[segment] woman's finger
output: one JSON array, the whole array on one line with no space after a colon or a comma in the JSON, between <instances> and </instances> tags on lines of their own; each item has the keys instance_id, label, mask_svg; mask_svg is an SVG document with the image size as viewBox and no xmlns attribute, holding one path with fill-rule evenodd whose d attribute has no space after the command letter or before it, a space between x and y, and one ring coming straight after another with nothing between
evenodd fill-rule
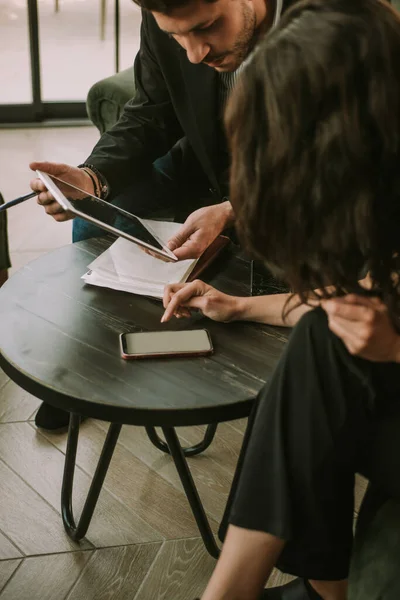
<instances>
[{"instance_id":1,"label":"woman's finger","mask_svg":"<svg viewBox=\"0 0 400 600\"><path fill-rule=\"evenodd\" d=\"M186 308L181 307L181 308L177 309L179 310L175 313L175 317L178 313L181 317L187 318L191 317L191 311Z\"/></svg>"},{"instance_id":2,"label":"woman's finger","mask_svg":"<svg viewBox=\"0 0 400 600\"><path fill-rule=\"evenodd\" d=\"M175 312L180 306L190 305L188 301L194 296L198 296L203 294L206 292L207 288L204 283L199 280L184 285L180 290L174 293L171 289L171 296L169 302L163 315L160 322L165 322L169 320Z\"/></svg>"},{"instance_id":3,"label":"woman's finger","mask_svg":"<svg viewBox=\"0 0 400 600\"><path fill-rule=\"evenodd\" d=\"M170 300L162 317L160 322L167 322L180 308L182 303L187 301L190 296L186 290L182 290L171 296Z\"/></svg>"},{"instance_id":4,"label":"woman's finger","mask_svg":"<svg viewBox=\"0 0 400 600\"><path fill-rule=\"evenodd\" d=\"M183 288L186 284L182 283L177 283L179 284L169 284L165 286L163 296L163 305L164 309L166 309L173 295L178 291Z\"/></svg>"},{"instance_id":5,"label":"woman's finger","mask_svg":"<svg viewBox=\"0 0 400 600\"><path fill-rule=\"evenodd\" d=\"M335 299L335 301L340 301L343 303L347 303L366 306L374 306L382 303L381 299L377 296L366 296L358 294L352 294L348 294L340 298Z\"/></svg>"},{"instance_id":6,"label":"woman's finger","mask_svg":"<svg viewBox=\"0 0 400 600\"><path fill-rule=\"evenodd\" d=\"M359 304L340 302L341 303L328 301L329 302L322 304L329 317L339 317L349 322L347 323L359 323L364 322L373 318L376 311L376 308L371 303Z\"/></svg>"},{"instance_id":7,"label":"woman's finger","mask_svg":"<svg viewBox=\"0 0 400 600\"><path fill-rule=\"evenodd\" d=\"M172 310L171 303L173 303L172 306L176 309L180 303L191 297L192 294L195 293L195 289L193 287L193 283L181 283L177 284L170 284L165 287L163 299L163 304L165 309L171 309L171 315L173 311Z\"/></svg>"},{"instance_id":8,"label":"woman's finger","mask_svg":"<svg viewBox=\"0 0 400 600\"><path fill-rule=\"evenodd\" d=\"M328 320L330 330L338 337L341 339L350 353L354 354L356 349L360 346L360 341L359 336L350 331L348 326L343 324L339 319L333 318Z\"/></svg>"},{"instance_id":9,"label":"woman's finger","mask_svg":"<svg viewBox=\"0 0 400 600\"><path fill-rule=\"evenodd\" d=\"M356 305L372 308L379 311L387 310L386 306L378 296L366 296L351 294L352 295L347 295L343 297L344 302L347 303L358 304Z\"/></svg>"}]
</instances>

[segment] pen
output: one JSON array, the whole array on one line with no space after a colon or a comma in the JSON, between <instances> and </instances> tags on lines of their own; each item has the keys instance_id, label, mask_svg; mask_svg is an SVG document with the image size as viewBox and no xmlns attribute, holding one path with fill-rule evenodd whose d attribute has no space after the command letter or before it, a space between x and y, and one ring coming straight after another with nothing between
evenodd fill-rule
<instances>
[{"instance_id":1,"label":"pen","mask_svg":"<svg viewBox=\"0 0 400 600\"><path fill-rule=\"evenodd\" d=\"M11 207L21 203L25 201L38 195L38 193L36 192L31 192L31 193L24 196L19 197L4 204L0 205L0 212L4 211Z\"/></svg>"}]
</instances>

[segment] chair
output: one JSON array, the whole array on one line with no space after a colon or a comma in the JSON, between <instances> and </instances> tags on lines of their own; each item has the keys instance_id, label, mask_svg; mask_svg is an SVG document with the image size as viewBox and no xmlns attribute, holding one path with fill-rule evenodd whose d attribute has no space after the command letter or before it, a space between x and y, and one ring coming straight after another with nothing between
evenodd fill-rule
<instances>
[{"instance_id":1,"label":"chair","mask_svg":"<svg viewBox=\"0 0 400 600\"><path fill-rule=\"evenodd\" d=\"M133 68L129 68L114 75L104 79L94 84L90 89L88 93L86 104L87 111L89 118L102 134L113 126L118 120L122 112L124 106L135 94L135 88Z\"/></svg>"},{"instance_id":2,"label":"chair","mask_svg":"<svg viewBox=\"0 0 400 600\"><path fill-rule=\"evenodd\" d=\"M400 596L400 579L398 575L400 550L400 504L393 500L380 499L374 508L372 514L367 523L359 528L355 537L355 542L352 559L349 586L349 600L398 600ZM379 492L371 487L370 494L370 501L374 502L376 494L379 498Z\"/></svg>"},{"instance_id":3,"label":"chair","mask_svg":"<svg viewBox=\"0 0 400 600\"><path fill-rule=\"evenodd\" d=\"M400 579L398 574L400 563L400 479L397 475L400 471L400 417L397 411L380 420L377 433L372 441L372 458L365 473L370 482L360 513L357 526L350 575L348 600L398 600L400 596Z\"/></svg>"}]
</instances>

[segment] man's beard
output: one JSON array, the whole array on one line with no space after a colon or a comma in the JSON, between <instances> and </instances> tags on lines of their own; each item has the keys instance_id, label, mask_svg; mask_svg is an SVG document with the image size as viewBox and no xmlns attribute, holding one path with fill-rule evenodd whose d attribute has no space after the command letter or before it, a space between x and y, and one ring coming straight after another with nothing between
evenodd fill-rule
<instances>
[{"instance_id":1,"label":"man's beard","mask_svg":"<svg viewBox=\"0 0 400 600\"><path fill-rule=\"evenodd\" d=\"M253 49L257 41L256 30L256 16L250 7L246 3L243 6L243 27L237 40L232 49L231 54L234 60L235 64L234 70L236 70L244 61Z\"/></svg>"},{"instance_id":2,"label":"man's beard","mask_svg":"<svg viewBox=\"0 0 400 600\"><path fill-rule=\"evenodd\" d=\"M234 45L230 50L218 55L212 55L208 54L203 63L217 63L224 60L225 57L229 57L231 63L226 71L234 71L239 67L255 46L257 40L256 23L256 18L254 13L250 7L243 2L242 6L243 26ZM221 65L221 71L225 70Z\"/></svg>"}]
</instances>

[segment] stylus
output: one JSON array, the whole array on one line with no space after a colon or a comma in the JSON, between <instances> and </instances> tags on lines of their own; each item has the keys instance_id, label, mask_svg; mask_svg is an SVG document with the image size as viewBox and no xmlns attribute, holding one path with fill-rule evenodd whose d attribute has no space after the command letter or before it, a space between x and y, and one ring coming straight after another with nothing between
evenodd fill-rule
<instances>
[{"instance_id":1,"label":"stylus","mask_svg":"<svg viewBox=\"0 0 400 600\"><path fill-rule=\"evenodd\" d=\"M4 204L0 205L0 212L4 211L11 207L21 203L25 201L38 195L37 192L31 192L31 193L24 196L19 197Z\"/></svg>"}]
</instances>

